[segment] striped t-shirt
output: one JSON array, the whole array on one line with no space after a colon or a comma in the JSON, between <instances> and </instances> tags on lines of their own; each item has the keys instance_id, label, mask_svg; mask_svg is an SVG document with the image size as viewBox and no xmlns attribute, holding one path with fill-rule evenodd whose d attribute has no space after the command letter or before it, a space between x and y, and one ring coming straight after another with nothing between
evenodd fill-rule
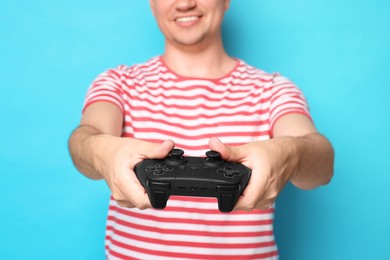
<instances>
[{"instance_id":1,"label":"striped t-shirt","mask_svg":"<svg viewBox=\"0 0 390 260\"><path fill-rule=\"evenodd\" d=\"M240 145L257 140L266 140L271 138L272 128L278 118L288 113L302 113L309 116L308 107L302 92L291 82L278 74L270 74L253 67L238 59L235 68L225 76L217 79L191 78L178 75L167 67L161 56L150 59L147 63L130 66L121 66L106 71L97 77L86 94L85 107L94 102L107 101L116 105L124 112L123 137L130 137L152 142L161 142L170 138L176 143L176 148L183 149L188 156L203 156L208 149L208 141L210 137L219 137L223 143L230 145ZM277 247L274 240L273 225L274 208L249 212L234 212L227 214L219 212L216 198L171 196L164 210L148 209L144 210L120 208L111 197L108 215L106 234L106 253L108 259L164 259L169 260L184 259L278 259Z\"/></svg>"}]
</instances>

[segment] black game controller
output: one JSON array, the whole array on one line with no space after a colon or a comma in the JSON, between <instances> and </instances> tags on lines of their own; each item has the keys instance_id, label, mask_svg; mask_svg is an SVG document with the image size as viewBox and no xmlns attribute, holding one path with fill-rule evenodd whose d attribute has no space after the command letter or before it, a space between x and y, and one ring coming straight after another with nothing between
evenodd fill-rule
<instances>
[{"instance_id":1,"label":"black game controller","mask_svg":"<svg viewBox=\"0 0 390 260\"><path fill-rule=\"evenodd\" d=\"M195 157L183 157L184 151L179 149L173 149L165 159L148 159L141 162L136 165L134 170L140 182L145 188L147 192L151 203L154 208L159 209L165 208L168 199L170 195L176 195L206 197L216 197L218 200L218 207L221 212L227 213L232 211L239 197L249 181L251 174L251 170L242 164L222 160L220 154L215 151L208 151L205 158Z\"/></svg>"}]
</instances>

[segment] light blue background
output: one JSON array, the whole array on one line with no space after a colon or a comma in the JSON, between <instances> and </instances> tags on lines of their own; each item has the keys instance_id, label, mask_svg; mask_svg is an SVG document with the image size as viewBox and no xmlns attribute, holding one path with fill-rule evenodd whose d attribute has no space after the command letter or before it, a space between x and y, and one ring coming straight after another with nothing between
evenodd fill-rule
<instances>
[{"instance_id":1,"label":"light blue background","mask_svg":"<svg viewBox=\"0 0 390 260\"><path fill-rule=\"evenodd\" d=\"M144 61L163 52L163 40L153 19L146 0L82 0L53 1L33 0L7 1L1 0L0 5L0 207L0 259L104 259L104 228L109 192L104 182L92 182L76 172L68 156L67 139L72 130L78 123L85 91L96 75L106 69L123 63L130 64ZM233 0L224 25L226 45L229 53L269 72L278 71L293 80L306 93L317 128L332 141L336 151L335 177L330 185L311 191L301 191L289 184L278 199L275 229L282 259L310 260L315 259L390 259L390 152L389 80L390 68L390 2L386 0L316 0Z\"/></svg>"}]
</instances>

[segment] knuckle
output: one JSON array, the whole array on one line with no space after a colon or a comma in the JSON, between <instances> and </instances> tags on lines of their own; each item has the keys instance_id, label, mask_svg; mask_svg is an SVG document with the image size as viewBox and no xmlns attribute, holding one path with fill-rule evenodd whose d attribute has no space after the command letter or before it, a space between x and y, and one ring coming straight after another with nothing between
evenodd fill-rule
<instances>
[{"instance_id":1,"label":"knuckle","mask_svg":"<svg viewBox=\"0 0 390 260\"><path fill-rule=\"evenodd\" d=\"M141 210L146 210L148 207L146 203L142 203L136 208L139 208Z\"/></svg>"},{"instance_id":2,"label":"knuckle","mask_svg":"<svg viewBox=\"0 0 390 260\"><path fill-rule=\"evenodd\" d=\"M117 204L121 207L128 207L129 205L126 201L122 200L116 200Z\"/></svg>"},{"instance_id":3,"label":"knuckle","mask_svg":"<svg viewBox=\"0 0 390 260\"><path fill-rule=\"evenodd\" d=\"M254 210L256 206L257 205L253 202L249 202L245 204L243 208L244 211L249 212Z\"/></svg>"},{"instance_id":4,"label":"knuckle","mask_svg":"<svg viewBox=\"0 0 390 260\"><path fill-rule=\"evenodd\" d=\"M274 200L269 200L265 201L261 206L261 209L268 209L272 208L274 204Z\"/></svg>"}]
</instances>

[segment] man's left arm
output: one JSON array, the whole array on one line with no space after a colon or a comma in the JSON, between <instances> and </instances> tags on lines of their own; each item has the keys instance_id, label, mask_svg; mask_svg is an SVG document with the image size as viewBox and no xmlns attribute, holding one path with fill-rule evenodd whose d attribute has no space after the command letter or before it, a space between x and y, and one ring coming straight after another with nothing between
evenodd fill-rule
<instances>
[{"instance_id":1,"label":"man's left arm","mask_svg":"<svg viewBox=\"0 0 390 260\"><path fill-rule=\"evenodd\" d=\"M333 175L334 153L332 146L328 140L322 135L318 133L310 118L305 115L297 113L292 113L280 117L275 123L272 132L273 139L265 141L256 141L240 146L228 146L222 143L218 138L210 138L210 149L215 150L221 153L223 159L242 163L252 169L252 175L250 181L236 205L235 210L243 210L250 211L254 209L263 209L271 207L279 194L287 182L290 181L296 186L302 189L312 189L325 184L329 183Z\"/></svg>"}]
</instances>

